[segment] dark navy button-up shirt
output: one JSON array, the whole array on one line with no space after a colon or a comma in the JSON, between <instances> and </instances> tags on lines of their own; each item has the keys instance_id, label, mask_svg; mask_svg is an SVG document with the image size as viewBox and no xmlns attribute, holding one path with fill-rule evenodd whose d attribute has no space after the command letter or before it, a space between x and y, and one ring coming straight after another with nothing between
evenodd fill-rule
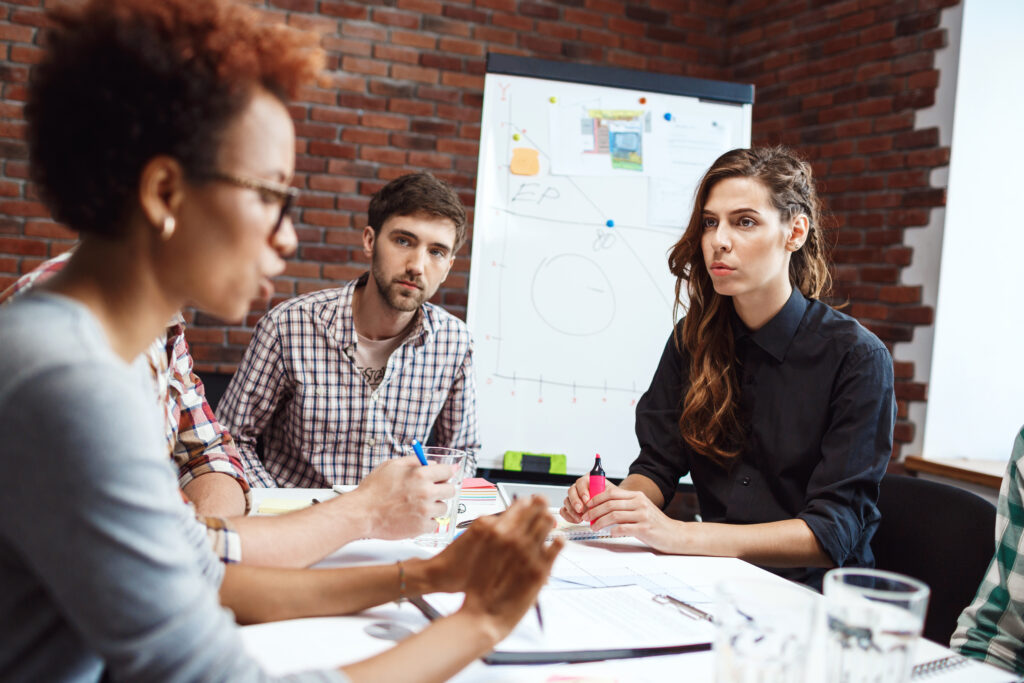
<instances>
[{"instance_id":1,"label":"dark navy button-up shirt","mask_svg":"<svg viewBox=\"0 0 1024 683\"><path fill-rule=\"evenodd\" d=\"M782 310L760 329L750 332L733 312L732 322L740 390L738 413L747 431L739 436L742 450L730 466L722 466L685 445L677 425L689 384L690 357L670 337L650 386L637 405L636 430L641 450L629 472L649 477L670 502L680 476L691 473L704 521L742 524L769 522L797 518L804 520L836 566L873 566L874 560L869 543L881 517L876 506L879 484L891 454L895 409L891 355L881 341L852 318L794 291ZM771 569L777 574L820 588L823 568Z\"/></svg>"}]
</instances>

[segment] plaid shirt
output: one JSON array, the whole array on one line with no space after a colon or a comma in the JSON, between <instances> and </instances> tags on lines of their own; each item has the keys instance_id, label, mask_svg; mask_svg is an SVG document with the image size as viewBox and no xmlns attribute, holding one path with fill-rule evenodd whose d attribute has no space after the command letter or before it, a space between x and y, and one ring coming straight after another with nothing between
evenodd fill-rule
<instances>
[{"instance_id":1,"label":"plaid shirt","mask_svg":"<svg viewBox=\"0 0 1024 683\"><path fill-rule=\"evenodd\" d=\"M235 478L244 492L247 512L251 505L251 495L236 448L229 433L219 424L206 400L202 381L193 373L193 362L184 334L184 322L179 314L169 324L165 335L154 340L145 353L160 403L164 407L165 431L169 454L177 466L179 485L183 487L200 475L215 472L227 474ZM216 554L223 562L239 562L241 557L240 540L237 533L228 521L220 518L199 517L207 526L210 540ZM68 251L45 262L21 278L0 294L0 305L57 273L64 267L72 252Z\"/></svg>"},{"instance_id":2,"label":"plaid shirt","mask_svg":"<svg viewBox=\"0 0 1024 683\"><path fill-rule=\"evenodd\" d=\"M997 507L996 536L996 552L974 600L959 617L957 628L951 640L951 647L963 654L1024 675L1024 476L1020 468L1024 453L1024 427L1015 440L1011 457L1002 481Z\"/></svg>"},{"instance_id":3,"label":"plaid shirt","mask_svg":"<svg viewBox=\"0 0 1024 683\"><path fill-rule=\"evenodd\" d=\"M235 436L251 483L257 486L329 487L333 484L356 484L381 462L403 454L401 450L415 438L425 443L433 428L436 445L470 450L469 472L475 471L475 450L478 446L475 384L470 333L464 323L435 305L423 304L411 332L389 358L382 382L374 391L353 362L357 340L351 304L356 287L366 285L368 273L340 288L311 293L280 304L260 320L248 349L220 404L221 418ZM263 437L262 461L256 451L256 440Z\"/></svg>"}]
</instances>

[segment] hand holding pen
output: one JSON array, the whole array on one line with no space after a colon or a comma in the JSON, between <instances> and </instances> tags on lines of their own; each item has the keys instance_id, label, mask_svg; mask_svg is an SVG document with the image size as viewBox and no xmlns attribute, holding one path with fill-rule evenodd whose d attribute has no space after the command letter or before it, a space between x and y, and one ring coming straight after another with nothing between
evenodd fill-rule
<instances>
[{"instance_id":1,"label":"hand holding pen","mask_svg":"<svg viewBox=\"0 0 1024 683\"><path fill-rule=\"evenodd\" d=\"M367 528L361 533L369 538L392 539L410 538L432 530L435 523L433 518L446 513L446 505L442 501L454 496L454 486L449 481L452 470L450 465L430 464L422 466L416 457L406 456L385 461L368 474L356 488L344 497L359 499L358 507L366 513L362 517Z\"/></svg>"}]
</instances>

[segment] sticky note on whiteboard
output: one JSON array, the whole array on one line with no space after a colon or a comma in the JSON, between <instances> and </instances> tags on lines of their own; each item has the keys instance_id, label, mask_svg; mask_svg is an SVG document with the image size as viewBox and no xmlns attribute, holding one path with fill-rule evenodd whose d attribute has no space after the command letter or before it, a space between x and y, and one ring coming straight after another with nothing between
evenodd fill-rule
<instances>
[{"instance_id":1,"label":"sticky note on whiteboard","mask_svg":"<svg viewBox=\"0 0 1024 683\"><path fill-rule=\"evenodd\" d=\"M510 170L512 174L528 176L538 175L539 171L539 154L537 149L519 147L512 150L513 154L510 166Z\"/></svg>"}]
</instances>

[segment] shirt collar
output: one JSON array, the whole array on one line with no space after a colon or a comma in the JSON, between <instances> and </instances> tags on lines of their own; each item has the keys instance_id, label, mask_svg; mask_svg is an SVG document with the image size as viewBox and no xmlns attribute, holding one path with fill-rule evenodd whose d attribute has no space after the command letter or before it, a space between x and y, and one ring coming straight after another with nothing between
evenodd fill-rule
<instances>
[{"instance_id":1,"label":"shirt collar","mask_svg":"<svg viewBox=\"0 0 1024 683\"><path fill-rule=\"evenodd\" d=\"M742 321L733 309L731 316L732 327L736 340L748 337L755 343L779 362L783 361L787 350L791 344L809 303L800 291L794 287L792 293L784 306L777 314L758 330L751 332Z\"/></svg>"},{"instance_id":2,"label":"shirt collar","mask_svg":"<svg viewBox=\"0 0 1024 683\"><path fill-rule=\"evenodd\" d=\"M329 329L333 329L336 338L341 348L346 349L355 345L357 341L352 304L354 294L356 289L366 285L370 274L367 272L347 283L338 290L337 305L328 307L321 313L321 317ZM428 336L433 333L430 317L425 314L425 305L420 307L416 314L416 319L411 330L406 337L406 343L411 343L418 346L423 344Z\"/></svg>"}]
</instances>

